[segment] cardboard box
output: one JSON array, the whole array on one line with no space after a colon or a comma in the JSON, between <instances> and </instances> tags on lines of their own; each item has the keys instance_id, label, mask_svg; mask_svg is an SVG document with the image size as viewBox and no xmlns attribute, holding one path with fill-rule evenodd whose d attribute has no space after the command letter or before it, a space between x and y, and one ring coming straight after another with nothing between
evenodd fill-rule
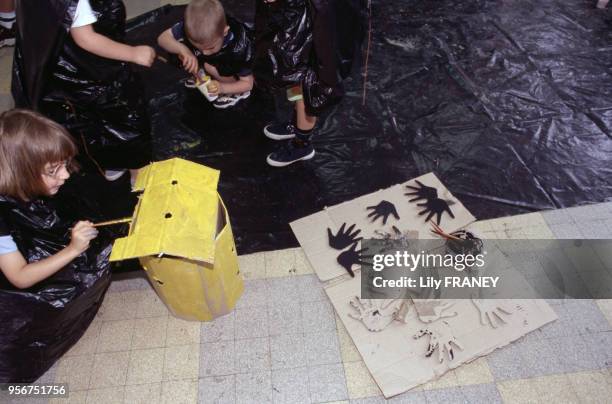
<instances>
[{"instance_id":1,"label":"cardboard box","mask_svg":"<svg viewBox=\"0 0 612 404\"><path fill-rule=\"evenodd\" d=\"M157 293L175 316L188 320L208 321L232 311L244 288L238 265L238 260L228 213L217 191L220 171L181 159L174 159L153 163L140 170L133 190L143 192L135 209L128 236L115 241L110 260L115 261L133 258L139 259Z\"/></svg>"},{"instance_id":2,"label":"cardboard box","mask_svg":"<svg viewBox=\"0 0 612 404\"><path fill-rule=\"evenodd\" d=\"M416 204L424 201L408 202L414 197L403 195L411 191L406 185L415 186L418 179L422 184L437 188L439 198L449 201L451 209L455 217L451 218L447 213L443 213L440 225L446 232L451 232L459 229L476 220L459 200L454 197L432 172L411 180L328 208L290 223L291 228L320 280L325 281L346 274L346 270L336 262L339 251L331 248L328 240L327 227L335 234L343 223L355 224L357 229L361 230L360 236L366 238L381 238L375 231L392 232L392 226L396 226L400 231L418 231L418 238L433 238L430 232L432 224L425 220L428 215L418 215L424 209ZM384 226L381 219L373 221L367 216L373 211L367 207L379 204L383 199L394 204L400 219L390 216Z\"/></svg>"}]
</instances>

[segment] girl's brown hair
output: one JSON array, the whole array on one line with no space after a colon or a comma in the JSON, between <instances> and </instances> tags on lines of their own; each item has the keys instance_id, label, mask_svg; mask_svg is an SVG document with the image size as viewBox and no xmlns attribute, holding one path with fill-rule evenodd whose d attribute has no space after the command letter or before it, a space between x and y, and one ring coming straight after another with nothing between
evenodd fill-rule
<instances>
[{"instance_id":1,"label":"girl's brown hair","mask_svg":"<svg viewBox=\"0 0 612 404\"><path fill-rule=\"evenodd\" d=\"M61 126L55 122L35 112L22 109L13 109L0 114L0 194L26 201L45 195L47 191L42 178L46 164L52 164L72 159L77 153L77 147L68 132ZM77 167L72 163L66 168L70 171L74 171Z\"/></svg>"}]
</instances>

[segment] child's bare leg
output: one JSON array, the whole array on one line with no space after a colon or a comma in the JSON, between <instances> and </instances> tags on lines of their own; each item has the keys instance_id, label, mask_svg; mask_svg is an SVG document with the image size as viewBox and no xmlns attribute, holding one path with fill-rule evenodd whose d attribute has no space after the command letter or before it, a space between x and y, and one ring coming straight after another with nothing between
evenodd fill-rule
<instances>
[{"instance_id":1,"label":"child's bare leg","mask_svg":"<svg viewBox=\"0 0 612 404\"><path fill-rule=\"evenodd\" d=\"M296 127L300 130L305 131L309 131L313 129L316 123L317 117L309 115L306 111L305 104L303 99L302 99L295 102L296 120Z\"/></svg>"},{"instance_id":2,"label":"child's bare leg","mask_svg":"<svg viewBox=\"0 0 612 404\"><path fill-rule=\"evenodd\" d=\"M130 169L130 181L132 185L132 187L135 183L139 170L140 169Z\"/></svg>"},{"instance_id":3,"label":"child's bare leg","mask_svg":"<svg viewBox=\"0 0 612 404\"><path fill-rule=\"evenodd\" d=\"M0 3L0 12L5 12L3 13L11 12L15 11L15 1L13 0L1 0Z\"/></svg>"}]
</instances>

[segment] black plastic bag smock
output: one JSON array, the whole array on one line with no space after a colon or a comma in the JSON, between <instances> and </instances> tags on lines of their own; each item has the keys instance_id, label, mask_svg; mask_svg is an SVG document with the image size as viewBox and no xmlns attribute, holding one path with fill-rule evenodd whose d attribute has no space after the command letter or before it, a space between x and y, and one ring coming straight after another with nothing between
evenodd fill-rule
<instances>
[{"instance_id":1,"label":"black plastic bag smock","mask_svg":"<svg viewBox=\"0 0 612 404\"><path fill-rule=\"evenodd\" d=\"M17 7L18 28L14 62L12 90L17 106L33 108L65 126L75 138L80 147L82 157L89 157L83 164L102 168L139 168L151 161L150 127L142 83L127 63L99 57L84 50L74 43L69 31L78 0L22 0ZM89 0L98 20L93 25L95 31L119 42L124 41L126 13L121 0Z\"/></svg>"},{"instance_id":2,"label":"black plastic bag smock","mask_svg":"<svg viewBox=\"0 0 612 404\"><path fill-rule=\"evenodd\" d=\"M255 54L253 32L252 27L242 23L229 15L226 15L227 26L229 26L232 37L219 51L211 55L205 55L195 47L186 39L184 43L196 56L201 67L205 63L213 65L221 76L230 77L234 77L239 76L241 72L251 69Z\"/></svg>"},{"instance_id":3,"label":"black plastic bag smock","mask_svg":"<svg viewBox=\"0 0 612 404\"><path fill-rule=\"evenodd\" d=\"M92 241L88 250L54 275L28 289L19 290L12 286L0 272L0 361L0 383L35 381L78 341L96 315L110 282L109 258L111 250L111 240L108 233L100 231L98 237ZM54 198L46 198L23 204L7 197L0 197L0 212L3 220L11 230L11 234L24 258L30 262L41 260L60 251L70 242L70 229L78 219L97 220L94 206L62 189L62 194Z\"/></svg>"},{"instance_id":4,"label":"black plastic bag smock","mask_svg":"<svg viewBox=\"0 0 612 404\"><path fill-rule=\"evenodd\" d=\"M258 2L256 16L257 42L262 49L258 51L258 72L266 80L266 70L272 73L271 80L276 87L298 84L302 85L307 112L312 115L318 115L330 107L338 103L344 94L342 80L348 76L363 39L365 30L365 3L360 0L287 0L267 4L262 2Z\"/></svg>"}]
</instances>

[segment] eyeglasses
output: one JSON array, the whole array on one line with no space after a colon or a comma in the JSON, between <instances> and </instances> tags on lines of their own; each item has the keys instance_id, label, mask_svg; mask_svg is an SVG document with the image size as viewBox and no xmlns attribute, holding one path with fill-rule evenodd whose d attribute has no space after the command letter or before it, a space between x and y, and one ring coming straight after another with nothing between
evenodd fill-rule
<instances>
[{"instance_id":1,"label":"eyeglasses","mask_svg":"<svg viewBox=\"0 0 612 404\"><path fill-rule=\"evenodd\" d=\"M64 168L68 171L70 171L69 169L72 163L72 159L68 159L64 161L53 165L47 170L43 173L45 175L52 178L58 178L60 172L62 168Z\"/></svg>"}]
</instances>

